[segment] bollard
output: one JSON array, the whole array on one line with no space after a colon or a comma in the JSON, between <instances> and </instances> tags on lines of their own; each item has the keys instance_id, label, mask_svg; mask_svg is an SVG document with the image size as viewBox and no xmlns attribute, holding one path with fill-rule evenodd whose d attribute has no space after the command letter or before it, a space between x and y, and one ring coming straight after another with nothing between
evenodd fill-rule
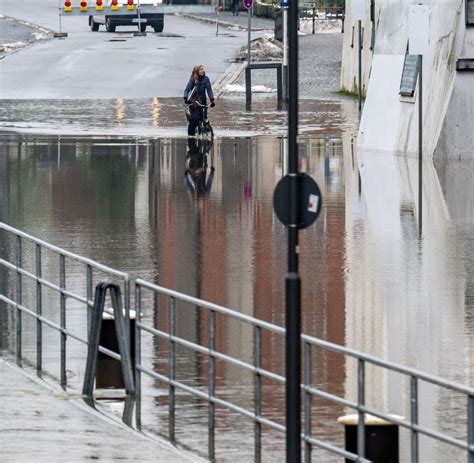
<instances>
[{"instance_id":1,"label":"bollard","mask_svg":"<svg viewBox=\"0 0 474 463\"><path fill-rule=\"evenodd\" d=\"M365 414L365 458L376 463L399 463L399 427L398 425L371 415ZM344 416L338 418L338 422L345 426L345 450L352 453L357 454L357 436L358 414L353 414ZM404 417L393 415L388 415L402 421ZM345 459L346 463L350 462L353 460Z\"/></svg>"},{"instance_id":2,"label":"bollard","mask_svg":"<svg viewBox=\"0 0 474 463\"><path fill-rule=\"evenodd\" d=\"M96 388L101 389L124 389L124 383L121 363L118 361L99 351L98 353L96 373ZM119 354L119 347L116 332L114 315L104 311L102 317L99 345L108 349ZM132 368L134 367L135 351L135 313L132 309L130 312L130 352L132 363Z\"/></svg>"}]
</instances>

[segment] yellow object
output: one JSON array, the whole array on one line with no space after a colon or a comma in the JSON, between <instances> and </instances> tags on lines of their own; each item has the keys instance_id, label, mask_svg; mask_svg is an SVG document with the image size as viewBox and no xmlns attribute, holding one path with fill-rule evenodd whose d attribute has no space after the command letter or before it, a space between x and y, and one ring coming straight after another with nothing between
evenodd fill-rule
<instances>
[{"instance_id":1,"label":"yellow object","mask_svg":"<svg viewBox=\"0 0 474 463\"><path fill-rule=\"evenodd\" d=\"M103 11L104 8L103 5L98 6L97 4L95 8L97 12L98 11Z\"/></svg>"},{"instance_id":2,"label":"yellow object","mask_svg":"<svg viewBox=\"0 0 474 463\"><path fill-rule=\"evenodd\" d=\"M133 4L131 5L127 4L127 10L133 10L135 9L135 5Z\"/></svg>"},{"instance_id":3,"label":"yellow object","mask_svg":"<svg viewBox=\"0 0 474 463\"><path fill-rule=\"evenodd\" d=\"M72 6L65 6L64 8L64 12L66 13L68 12L72 12Z\"/></svg>"},{"instance_id":4,"label":"yellow object","mask_svg":"<svg viewBox=\"0 0 474 463\"><path fill-rule=\"evenodd\" d=\"M80 12L87 12L88 10L88 6L80 6Z\"/></svg>"},{"instance_id":5,"label":"yellow object","mask_svg":"<svg viewBox=\"0 0 474 463\"><path fill-rule=\"evenodd\" d=\"M120 5L118 4L116 5L111 5L110 9L113 11L118 11L120 7Z\"/></svg>"}]
</instances>

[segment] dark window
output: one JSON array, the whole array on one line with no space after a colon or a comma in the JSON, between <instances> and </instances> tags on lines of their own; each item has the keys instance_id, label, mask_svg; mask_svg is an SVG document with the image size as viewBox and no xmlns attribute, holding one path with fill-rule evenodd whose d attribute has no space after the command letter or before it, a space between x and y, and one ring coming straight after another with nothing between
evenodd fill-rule
<instances>
[{"instance_id":1,"label":"dark window","mask_svg":"<svg viewBox=\"0 0 474 463\"><path fill-rule=\"evenodd\" d=\"M473 27L474 25L474 0L466 0L466 25L469 26Z\"/></svg>"}]
</instances>

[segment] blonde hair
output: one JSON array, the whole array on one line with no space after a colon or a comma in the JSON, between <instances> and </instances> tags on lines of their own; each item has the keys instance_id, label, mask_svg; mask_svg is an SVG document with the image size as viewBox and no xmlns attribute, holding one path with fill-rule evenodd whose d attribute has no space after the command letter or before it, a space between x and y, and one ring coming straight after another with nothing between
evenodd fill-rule
<instances>
[{"instance_id":1,"label":"blonde hair","mask_svg":"<svg viewBox=\"0 0 474 463\"><path fill-rule=\"evenodd\" d=\"M191 78L192 79L197 79L197 78L199 75L199 71L202 69L204 69L204 66L201 64L194 66L192 71Z\"/></svg>"}]
</instances>

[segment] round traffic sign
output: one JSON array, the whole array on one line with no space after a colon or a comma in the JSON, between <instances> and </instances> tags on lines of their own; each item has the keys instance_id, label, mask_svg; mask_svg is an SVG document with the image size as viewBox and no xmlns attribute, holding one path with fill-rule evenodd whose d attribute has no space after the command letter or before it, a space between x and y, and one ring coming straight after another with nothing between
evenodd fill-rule
<instances>
[{"instance_id":1,"label":"round traffic sign","mask_svg":"<svg viewBox=\"0 0 474 463\"><path fill-rule=\"evenodd\" d=\"M302 229L307 227L313 223L319 215L321 208L322 198L320 190L316 182L308 175L304 173L299 173L297 178L298 184L298 203L297 224L292 224L290 219L289 196L290 185L292 180L290 175L284 176L278 183L274 191L273 204L275 212L278 218L285 226L296 225L297 228Z\"/></svg>"},{"instance_id":2,"label":"round traffic sign","mask_svg":"<svg viewBox=\"0 0 474 463\"><path fill-rule=\"evenodd\" d=\"M252 8L253 4L253 0L243 0L243 4L246 9L248 10Z\"/></svg>"}]
</instances>

